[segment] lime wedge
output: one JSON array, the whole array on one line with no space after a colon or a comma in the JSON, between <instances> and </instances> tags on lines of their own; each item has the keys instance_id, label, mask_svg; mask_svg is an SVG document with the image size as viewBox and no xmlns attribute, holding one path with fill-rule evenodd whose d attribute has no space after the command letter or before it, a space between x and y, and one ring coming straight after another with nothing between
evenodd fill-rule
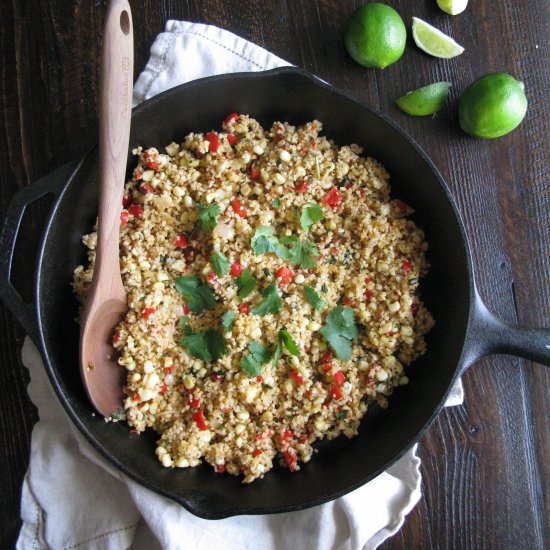
<instances>
[{"instance_id":1,"label":"lime wedge","mask_svg":"<svg viewBox=\"0 0 550 550\"><path fill-rule=\"evenodd\" d=\"M452 58L459 55L464 52L464 48L457 43L451 38L419 18L413 17L412 31L414 40L418 47L430 55L440 58Z\"/></svg>"},{"instance_id":2,"label":"lime wedge","mask_svg":"<svg viewBox=\"0 0 550 550\"><path fill-rule=\"evenodd\" d=\"M451 15L456 15L462 13L466 8L469 0L436 0L438 5L441 10Z\"/></svg>"},{"instance_id":3,"label":"lime wedge","mask_svg":"<svg viewBox=\"0 0 550 550\"><path fill-rule=\"evenodd\" d=\"M395 101L396 105L403 111L408 114L414 116L425 116L433 114L440 110L448 96L449 89L452 83L446 82L438 82L409 92L402 96Z\"/></svg>"}]
</instances>

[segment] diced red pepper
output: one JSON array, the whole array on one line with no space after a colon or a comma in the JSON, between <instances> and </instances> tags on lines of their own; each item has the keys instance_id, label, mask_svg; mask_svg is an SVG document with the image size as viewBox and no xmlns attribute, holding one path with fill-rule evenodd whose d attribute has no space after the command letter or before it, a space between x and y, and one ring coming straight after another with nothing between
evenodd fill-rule
<instances>
[{"instance_id":1,"label":"diced red pepper","mask_svg":"<svg viewBox=\"0 0 550 550\"><path fill-rule=\"evenodd\" d=\"M334 384L331 389L330 392L331 397L334 399L340 399L342 398L342 394L339 388L336 384Z\"/></svg>"},{"instance_id":2,"label":"diced red pepper","mask_svg":"<svg viewBox=\"0 0 550 550\"><path fill-rule=\"evenodd\" d=\"M415 303L413 303L410 308L413 316L417 314L419 308L419 304Z\"/></svg>"},{"instance_id":3,"label":"diced red pepper","mask_svg":"<svg viewBox=\"0 0 550 550\"><path fill-rule=\"evenodd\" d=\"M300 385L302 384L304 380L302 375L296 371L293 371L289 373L289 376L295 380L298 385Z\"/></svg>"},{"instance_id":4,"label":"diced red pepper","mask_svg":"<svg viewBox=\"0 0 550 550\"><path fill-rule=\"evenodd\" d=\"M183 311L184 315L188 315L190 312L190 311L186 303L184 303L183 306Z\"/></svg>"},{"instance_id":5,"label":"diced red pepper","mask_svg":"<svg viewBox=\"0 0 550 550\"><path fill-rule=\"evenodd\" d=\"M146 183L143 183L140 185L140 189L145 192L148 193L154 193L154 189L150 184Z\"/></svg>"},{"instance_id":6,"label":"diced red pepper","mask_svg":"<svg viewBox=\"0 0 550 550\"><path fill-rule=\"evenodd\" d=\"M140 169L136 168L133 172L133 178L136 180L138 180L142 178L143 173Z\"/></svg>"},{"instance_id":7,"label":"diced red pepper","mask_svg":"<svg viewBox=\"0 0 550 550\"><path fill-rule=\"evenodd\" d=\"M282 439L287 442L291 440L293 437L293 433L287 430L284 430L283 433Z\"/></svg>"},{"instance_id":8,"label":"diced red pepper","mask_svg":"<svg viewBox=\"0 0 550 550\"><path fill-rule=\"evenodd\" d=\"M281 134L276 134L274 137L274 141L277 142L278 142L284 139L284 136Z\"/></svg>"},{"instance_id":9,"label":"diced red pepper","mask_svg":"<svg viewBox=\"0 0 550 550\"><path fill-rule=\"evenodd\" d=\"M177 248L185 248L189 245L187 237L184 235L179 235L174 238L173 243Z\"/></svg>"},{"instance_id":10,"label":"diced red pepper","mask_svg":"<svg viewBox=\"0 0 550 550\"><path fill-rule=\"evenodd\" d=\"M259 178L260 174L260 172L254 167L256 166L252 166L250 170L250 178L255 181L256 180Z\"/></svg>"},{"instance_id":11,"label":"diced red pepper","mask_svg":"<svg viewBox=\"0 0 550 550\"><path fill-rule=\"evenodd\" d=\"M225 472L226 468L226 465L224 464L219 464L221 465L216 465L215 468L216 472L221 473Z\"/></svg>"},{"instance_id":12,"label":"diced red pepper","mask_svg":"<svg viewBox=\"0 0 550 550\"><path fill-rule=\"evenodd\" d=\"M188 247L184 249L183 254L185 259L190 262L194 261L198 253L197 249L193 247L189 246Z\"/></svg>"},{"instance_id":13,"label":"diced red pepper","mask_svg":"<svg viewBox=\"0 0 550 550\"><path fill-rule=\"evenodd\" d=\"M293 451L292 450L288 450L283 453L285 461L287 465L291 472L297 471L296 470L297 462L297 458Z\"/></svg>"},{"instance_id":14,"label":"diced red pepper","mask_svg":"<svg viewBox=\"0 0 550 550\"><path fill-rule=\"evenodd\" d=\"M321 356L320 360L325 363L331 361L333 356L331 351L329 350L328 350Z\"/></svg>"},{"instance_id":15,"label":"diced red pepper","mask_svg":"<svg viewBox=\"0 0 550 550\"><path fill-rule=\"evenodd\" d=\"M407 261L403 261L402 265L402 269L403 275L407 275L407 274L412 268L411 264Z\"/></svg>"},{"instance_id":16,"label":"diced red pepper","mask_svg":"<svg viewBox=\"0 0 550 550\"><path fill-rule=\"evenodd\" d=\"M231 276L236 277L240 276L241 275L243 271L243 267L240 263L240 262L236 260L231 266L230 268L230 272Z\"/></svg>"},{"instance_id":17,"label":"diced red pepper","mask_svg":"<svg viewBox=\"0 0 550 550\"><path fill-rule=\"evenodd\" d=\"M322 202L331 208L336 209L340 207L342 200L342 195L336 187L333 187L325 197L323 198Z\"/></svg>"},{"instance_id":18,"label":"diced red pepper","mask_svg":"<svg viewBox=\"0 0 550 550\"><path fill-rule=\"evenodd\" d=\"M132 196L129 191L126 191L123 195L122 200L122 204L124 208L128 207L131 204L132 200Z\"/></svg>"},{"instance_id":19,"label":"diced red pepper","mask_svg":"<svg viewBox=\"0 0 550 550\"><path fill-rule=\"evenodd\" d=\"M236 121L239 117L239 115L238 114L234 112L235 113L231 113L225 120L223 124L225 125L229 125L232 122Z\"/></svg>"},{"instance_id":20,"label":"diced red pepper","mask_svg":"<svg viewBox=\"0 0 550 550\"><path fill-rule=\"evenodd\" d=\"M148 161L147 164L147 168L149 168L151 170L158 170L160 166L160 163L157 161Z\"/></svg>"},{"instance_id":21,"label":"diced red pepper","mask_svg":"<svg viewBox=\"0 0 550 550\"><path fill-rule=\"evenodd\" d=\"M343 301L344 305L348 306L349 307L354 307L354 303L351 299L347 298L346 297Z\"/></svg>"},{"instance_id":22,"label":"diced red pepper","mask_svg":"<svg viewBox=\"0 0 550 550\"><path fill-rule=\"evenodd\" d=\"M218 277L217 276L215 273L212 272L208 274L207 279L210 282L215 283L218 281Z\"/></svg>"},{"instance_id":23,"label":"diced red pepper","mask_svg":"<svg viewBox=\"0 0 550 550\"><path fill-rule=\"evenodd\" d=\"M189 401L189 406L193 409L197 409L200 405L200 399L193 396L192 395Z\"/></svg>"},{"instance_id":24,"label":"diced red pepper","mask_svg":"<svg viewBox=\"0 0 550 550\"><path fill-rule=\"evenodd\" d=\"M132 205L128 207L128 211L134 218L138 218L142 215L143 211L142 207L138 205Z\"/></svg>"},{"instance_id":25,"label":"diced red pepper","mask_svg":"<svg viewBox=\"0 0 550 550\"><path fill-rule=\"evenodd\" d=\"M366 298L370 300L373 296L373 292L371 290L367 289L366 288L365 293Z\"/></svg>"},{"instance_id":26,"label":"diced red pepper","mask_svg":"<svg viewBox=\"0 0 550 550\"><path fill-rule=\"evenodd\" d=\"M263 380L262 376L260 375L259 374L256 378L256 381L259 383L261 383Z\"/></svg>"},{"instance_id":27,"label":"diced red pepper","mask_svg":"<svg viewBox=\"0 0 550 550\"><path fill-rule=\"evenodd\" d=\"M343 384L346 380L345 376L341 370L338 370L334 375L334 381L337 386L342 386Z\"/></svg>"},{"instance_id":28,"label":"diced red pepper","mask_svg":"<svg viewBox=\"0 0 550 550\"><path fill-rule=\"evenodd\" d=\"M296 186L296 190L301 193L303 193L307 192L309 188L309 184L307 180L303 180L302 182L297 185Z\"/></svg>"},{"instance_id":29,"label":"diced red pepper","mask_svg":"<svg viewBox=\"0 0 550 550\"><path fill-rule=\"evenodd\" d=\"M249 306L247 303L243 303L239 305L238 308L239 313L243 314L247 314L249 311Z\"/></svg>"},{"instance_id":30,"label":"diced red pepper","mask_svg":"<svg viewBox=\"0 0 550 550\"><path fill-rule=\"evenodd\" d=\"M222 380L223 377L220 375L213 373L211 376L211 380L215 382Z\"/></svg>"},{"instance_id":31,"label":"diced red pepper","mask_svg":"<svg viewBox=\"0 0 550 550\"><path fill-rule=\"evenodd\" d=\"M113 335L112 340L112 344L115 345L117 344L119 340L119 336L118 332L115 332Z\"/></svg>"},{"instance_id":32,"label":"diced red pepper","mask_svg":"<svg viewBox=\"0 0 550 550\"><path fill-rule=\"evenodd\" d=\"M159 394L162 395L167 392L168 386L166 384L162 384L159 390Z\"/></svg>"},{"instance_id":33,"label":"diced red pepper","mask_svg":"<svg viewBox=\"0 0 550 550\"><path fill-rule=\"evenodd\" d=\"M327 372L331 370L332 366L332 364L330 363L324 363L322 367L324 372Z\"/></svg>"},{"instance_id":34,"label":"diced red pepper","mask_svg":"<svg viewBox=\"0 0 550 550\"><path fill-rule=\"evenodd\" d=\"M254 449L253 451L253 455L256 456L258 456L262 454L262 451L258 449Z\"/></svg>"},{"instance_id":35,"label":"diced red pepper","mask_svg":"<svg viewBox=\"0 0 550 550\"><path fill-rule=\"evenodd\" d=\"M145 320L149 320L149 319L156 311L156 309L154 308L146 308L143 313L143 316Z\"/></svg>"},{"instance_id":36,"label":"diced red pepper","mask_svg":"<svg viewBox=\"0 0 550 550\"><path fill-rule=\"evenodd\" d=\"M129 218L129 214L127 211L123 211L121 214L120 219L120 225L123 226L126 224Z\"/></svg>"},{"instance_id":37,"label":"diced red pepper","mask_svg":"<svg viewBox=\"0 0 550 550\"><path fill-rule=\"evenodd\" d=\"M289 269L288 268L283 266L278 269L275 273L275 277L279 282L282 285L286 285L291 282L294 276L294 273Z\"/></svg>"},{"instance_id":38,"label":"diced red pepper","mask_svg":"<svg viewBox=\"0 0 550 550\"><path fill-rule=\"evenodd\" d=\"M240 217L242 218L246 216L246 210L242 207L240 202L238 198L234 198L232 202L232 208L235 213L236 214Z\"/></svg>"},{"instance_id":39,"label":"diced red pepper","mask_svg":"<svg viewBox=\"0 0 550 550\"><path fill-rule=\"evenodd\" d=\"M218 135L214 132L209 132L211 133L206 134L205 138L209 143L209 151L214 152L218 150L220 144Z\"/></svg>"},{"instance_id":40,"label":"diced red pepper","mask_svg":"<svg viewBox=\"0 0 550 550\"><path fill-rule=\"evenodd\" d=\"M164 373L167 374L171 374L173 371L173 366L169 366L171 367L165 367L164 369Z\"/></svg>"},{"instance_id":41,"label":"diced red pepper","mask_svg":"<svg viewBox=\"0 0 550 550\"><path fill-rule=\"evenodd\" d=\"M208 429L208 426L204 417L204 415L202 410L197 410L199 411L194 412L192 416L193 419L196 423L199 429L199 430L203 431Z\"/></svg>"},{"instance_id":42,"label":"diced red pepper","mask_svg":"<svg viewBox=\"0 0 550 550\"><path fill-rule=\"evenodd\" d=\"M237 141L237 136L236 136L233 134L228 134L227 137L228 142L230 145L234 145Z\"/></svg>"}]
</instances>

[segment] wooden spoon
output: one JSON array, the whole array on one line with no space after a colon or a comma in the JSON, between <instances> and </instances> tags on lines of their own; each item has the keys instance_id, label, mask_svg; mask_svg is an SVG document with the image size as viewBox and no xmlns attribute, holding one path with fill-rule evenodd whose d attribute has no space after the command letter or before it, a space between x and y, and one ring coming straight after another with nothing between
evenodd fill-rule
<instances>
[{"instance_id":1,"label":"wooden spoon","mask_svg":"<svg viewBox=\"0 0 550 550\"><path fill-rule=\"evenodd\" d=\"M123 318L127 309L127 301L120 274L119 243L120 218L129 143L133 73L133 34L131 12L127 0L111 0L108 4L104 32L101 72L99 109L100 129L99 139L100 183L97 245L94 273L82 319L80 339L80 367L82 379L90 400L100 414L107 416L122 408L125 369L118 365L112 342L115 327Z\"/></svg>"}]
</instances>

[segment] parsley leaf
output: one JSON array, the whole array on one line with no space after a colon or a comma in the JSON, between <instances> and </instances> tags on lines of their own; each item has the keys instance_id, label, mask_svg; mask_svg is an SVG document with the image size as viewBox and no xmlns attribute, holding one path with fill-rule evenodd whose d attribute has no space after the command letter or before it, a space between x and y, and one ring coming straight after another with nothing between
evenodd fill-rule
<instances>
[{"instance_id":1,"label":"parsley leaf","mask_svg":"<svg viewBox=\"0 0 550 550\"><path fill-rule=\"evenodd\" d=\"M181 340L181 344L187 349L188 353L192 356L207 362L216 361L222 357L227 351L227 343L224 337L217 331L211 328L204 331L186 336Z\"/></svg>"},{"instance_id":2,"label":"parsley leaf","mask_svg":"<svg viewBox=\"0 0 550 550\"><path fill-rule=\"evenodd\" d=\"M206 232L213 229L217 224L216 220L216 216L220 213L220 207L216 203L212 203L208 205L206 205L199 203L197 206L199 210L198 222L201 229Z\"/></svg>"},{"instance_id":3,"label":"parsley leaf","mask_svg":"<svg viewBox=\"0 0 550 550\"><path fill-rule=\"evenodd\" d=\"M248 297L251 293L257 286L257 282L251 274L249 270L245 269L240 276L236 277L236 281L239 291L238 295L242 299Z\"/></svg>"},{"instance_id":4,"label":"parsley leaf","mask_svg":"<svg viewBox=\"0 0 550 550\"><path fill-rule=\"evenodd\" d=\"M216 302L214 294L211 288L207 285L201 282L200 278L193 276L183 276L176 279L175 284L177 290L181 293L187 302L187 306L190 311L199 312L214 308Z\"/></svg>"},{"instance_id":5,"label":"parsley leaf","mask_svg":"<svg viewBox=\"0 0 550 550\"><path fill-rule=\"evenodd\" d=\"M271 352L258 342L252 341L248 345L249 353L241 359L240 366L243 371L250 378L255 377L261 374L262 366L270 360L271 356Z\"/></svg>"},{"instance_id":6,"label":"parsley leaf","mask_svg":"<svg viewBox=\"0 0 550 550\"><path fill-rule=\"evenodd\" d=\"M185 314L180 318L179 325L183 332L185 336L192 334L192 330L187 324L188 318Z\"/></svg>"},{"instance_id":7,"label":"parsley leaf","mask_svg":"<svg viewBox=\"0 0 550 550\"><path fill-rule=\"evenodd\" d=\"M279 198L275 198L272 203L272 206L275 208L279 208L281 204L281 202Z\"/></svg>"},{"instance_id":8,"label":"parsley leaf","mask_svg":"<svg viewBox=\"0 0 550 550\"><path fill-rule=\"evenodd\" d=\"M314 243L306 240L304 241L299 240L296 236L283 236L281 239L281 243L290 245L290 249L287 252L287 258L294 264L299 266L303 269L310 269L316 265L316 260L319 256L319 253Z\"/></svg>"},{"instance_id":9,"label":"parsley leaf","mask_svg":"<svg viewBox=\"0 0 550 550\"><path fill-rule=\"evenodd\" d=\"M325 325L320 332L329 344L339 359L347 361L351 359L352 341L358 339L358 331L354 321L354 317L353 310L347 307L337 306L328 314Z\"/></svg>"},{"instance_id":10,"label":"parsley leaf","mask_svg":"<svg viewBox=\"0 0 550 550\"><path fill-rule=\"evenodd\" d=\"M222 328L224 332L228 332L232 328L233 322L236 316L236 313L232 310L228 310L224 315L222 319Z\"/></svg>"},{"instance_id":11,"label":"parsley leaf","mask_svg":"<svg viewBox=\"0 0 550 550\"><path fill-rule=\"evenodd\" d=\"M228 274L230 270L230 264L227 258L223 254L216 252L210 256L210 261L212 265L213 269L217 276L224 276Z\"/></svg>"},{"instance_id":12,"label":"parsley leaf","mask_svg":"<svg viewBox=\"0 0 550 550\"><path fill-rule=\"evenodd\" d=\"M253 250L256 255L265 254L273 252L278 255L282 259L286 259L288 256L286 249L279 244L279 240L274 234L274 228L267 226L263 226L257 228L251 240L251 245Z\"/></svg>"},{"instance_id":13,"label":"parsley leaf","mask_svg":"<svg viewBox=\"0 0 550 550\"><path fill-rule=\"evenodd\" d=\"M300 355L299 349L289 332L285 329L279 331L278 336L278 340L277 345L275 351L273 355L273 365L275 366L281 355L282 354L283 346L293 355L298 356Z\"/></svg>"},{"instance_id":14,"label":"parsley leaf","mask_svg":"<svg viewBox=\"0 0 550 550\"><path fill-rule=\"evenodd\" d=\"M317 204L312 202L306 204L302 206L302 210L300 218L300 224L303 230L304 231L308 231L310 226L324 218L322 208Z\"/></svg>"},{"instance_id":15,"label":"parsley leaf","mask_svg":"<svg viewBox=\"0 0 550 550\"><path fill-rule=\"evenodd\" d=\"M263 302L258 306L252 309L251 313L261 316L277 313L281 307L282 301L279 295L278 290L277 284L272 284L265 288L265 290L261 293L264 298Z\"/></svg>"},{"instance_id":16,"label":"parsley leaf","mask_svg":"<svg viewBox=\"0 0 550 550\"><path fill-rule=\"evenodd\" d=\"M320 311L326 302L321 299L319 295L314 288L308 285L304 285L304 292L307 300L310 305L316 310Z\"/></svg>"}]
</instances>

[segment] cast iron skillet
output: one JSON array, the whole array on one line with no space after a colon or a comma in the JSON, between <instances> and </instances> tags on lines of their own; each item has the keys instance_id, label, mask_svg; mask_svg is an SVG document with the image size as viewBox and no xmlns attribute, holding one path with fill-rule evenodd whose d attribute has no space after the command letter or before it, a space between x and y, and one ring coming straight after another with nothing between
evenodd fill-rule
<instances>
[{"instance_id":1,"label":"cast iron skillet","mask_svg":"<svg viewBox=\"0 0 550 550\"><path fill-rule=\"evenodd\" d=\"M352 440L342 438L318 445L320 452L295 475L279 467L251 485L243 485L237 477L215 474L209 465L180 471L161 468L153 452L156 434L132 435L124 424L106 424L101 417L94 415L79 379L77 309L70 287L73 269L86 260L80 237L91 229L97 210L97 151L93 151L78 163L62 168L15 196L9 209L0 242L1 263L0 292L3 299L39 347L52 384L67 413L91 444L125 474L147 487L174 500L199 517L216 519L234 515L285 512L320 504L354 490L387 468L415 443L438 414L454 381L474 360L487 353L510 353L550 365L550 330L509 326L494 318L483 305L475 289L470 254L463 228L446 186L433 164L414 142L386 118L299 69L285 68L261 73L232 74L202 79L170 90L140 105L133 114L130 150L137 145L162 147L174 140L179 141L190 131L218 129L229 112L248 113L266 126L277 120L287 120L296 125L315 119L323 121L325 134L341 145L355 142L365 147L365 153L381 161L390 172L394 197L402 198L416 209L415 220L425 231L429 246L430 274L422 284L423 296L437 324L428 337L428 352L409 369L410 384L393 394L389 409L370 411L361 426L360 435ZM36 286L33 304L25 304L10 284L11 258L24 207L49 192L57 196L43 235L36 268Z\"/></svg>"}]
</instances>

